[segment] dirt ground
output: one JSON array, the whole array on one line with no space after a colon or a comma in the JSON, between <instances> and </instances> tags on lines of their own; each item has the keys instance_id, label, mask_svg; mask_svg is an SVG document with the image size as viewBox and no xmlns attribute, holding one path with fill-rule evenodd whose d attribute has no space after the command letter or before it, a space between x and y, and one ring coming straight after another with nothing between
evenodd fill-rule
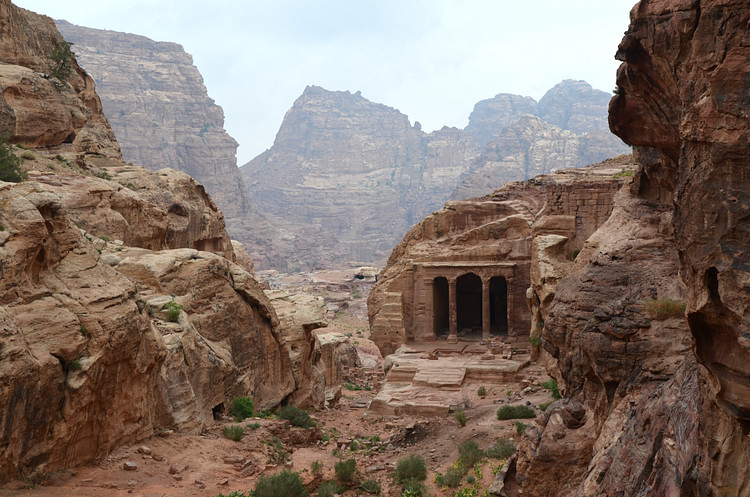
<instances>
[{"instance_id":1,"label":"dirt ground","mask_svg":"<svg viewBox=\"0 0 750 497\"><path fill-rule=\"evenodd\" d=\"M370 390L342 390L342 399L335 408L311 412L320 425L309 430L289 427L285 421L277 419L247 419L238 424L228 419L198 433L164 431L132 446L120 447L98 465L58 472L38 481L15 481L0 488L0 496L94 497L135 495L149 497L195 496L210 497L251 490L260 476L288 468L300 473L304 482L314 489L323 481L334 478L334 463L354 457L361 480L372 479L381 485L381 495L400 496L400 487L393 483L391 476L399 459L410 454L422 455L428 470L426 484L431 496L451 496L456 489L440 489L435 482L436 472L444 473L458 458L458 446L471 438L484 450L500 437L518 443L520 438L515 420L497 421L496 412L500 404L528 404L534 407L553 400L550 392L537 385L548 378L541 368L532 365L523 371L525 382L490 386L482 398L478 394L479 385L464 385L464 396L469 399L465 426L460 426L454 414L438 417L401 416L384 418L366 415L366 405L377 393L378 383ZM371 283L354 280L357 290L352 290L351 269L296 278L286 287L282 278L277 278L273 286L289 289L291 285L331 300L329 327L323 330L349 333L356 342L365 372L353 372L361 377L381 367L383 360L369 338L365 304ZM502 461L487 458L475 478L482 491L490 486ZM245 434L237 443L222 436L224 426L243 425ZM274 464L269 462L277 452L272 447L276 436L288 454L288 463ZM344 496L368 495L360 489L348 489ZM312 466L315 461L322 463L322 473L314 476ZM126 469L126 463L134 463L135 469ZM534 420L520 420L527 424Z\"/></svg>"}]
</instances>

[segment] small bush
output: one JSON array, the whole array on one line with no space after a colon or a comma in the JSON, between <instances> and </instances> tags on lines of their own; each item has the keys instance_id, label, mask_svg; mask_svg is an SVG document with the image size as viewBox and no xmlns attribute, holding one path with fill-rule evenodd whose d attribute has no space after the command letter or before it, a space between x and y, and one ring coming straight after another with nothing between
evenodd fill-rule
<instances>
[{"instance_id":1,"label":"small bush","mask_svg":"<svg viewBox=\"0 0 750 497\"><path fill-rule=\"evenodd\" d=\"M550 391L554 399L560 399L561 397L556 380L554 378L550 378L547 382L541 383L542 387Z\"/></svg>"},{"instance_id":2,"label":"small bush","mask_svg":"<svg viewBox=\"0 0 750 497\"><path fill-rule=\"evenodd\" d=\"M222 494L219 494L215 497L251 497L251 495L250 494L246 494L242 492L238 491L233 491L226 495Z\"/></svg>"},{"instance_id":3,"label":"small bush","mask_svg":"<svg viewBox=\"0 0 750 497\"><path fill-rule=\"evenodd\" d=\"M363 389L358 385L354 383L350 382L349 382L344 385L345 387L346 388L351 391L358 391Z\"/></svg>"},{"instance_id":4,"label":"small bush","mask_svg":"<svg viewBox=\"0 0 750 497\"><path fill-rule=\"evenodd\" d=\"M57 42L55 47L48 56L48 70L52 76L62 81L66 79L72 74L73 68L73 59L74 55L71 49L72 43L63 40Z\"/></svg>"},{"instance_id":5,"label":"small bush","mask_svg":"<svg viewBox=\"0 0 750 497\"><path fill-rule=\"evenodd\" d=\"M474 440L467 440L459 445L459 459L463 466L467 468L471 468L485 457L484 451L480 449Z\"/></svg>"},{"instance_id":6,"label":"small bush","mask_svg":"<svg viewBox=\"0 0 750 497\"><path fill-rule=\"evenodd\" d=\"M516 449L512 442L503 438L499 438L488 448L487 452L487 456L492 458L499 459L505 459L514 453L515 453Z\"/></svg>"},{"instance_id":7,"label":"small bush","mask_svg":"<svg viewBox=\"0 0 750 497\"><path fill-rule=\"evenodd\" d=\"M250 397L240 396L233 400L231 408L231 414L237 422L241 421L254 416L254 402Z\"/></svg>"},{"instance_id":8,"label":"small bush","mask_svg":"<svg viewBox=\"0 0 750 497\"><path fill-rule=\"evenodd\" d=\"M425 463L422 457L416 454L412 454L399 459L393 476L395 481L402 484L410 480L423 481L426 479L426 468Z\"/></svg>"},{"instance_id":9,"label":"small bush","mask_svg":"<svg viewBox=\"0 0 750 497\"><path fill-rule=\"evenodd\" d=\"M467 420L465 412L462 410L456 410L455 413L455 418L458 423L461 427L465 426Z\"/></svg>"},{"instance_id":10,"label":"small bush","mask_svg":"<svg viewBox=\"0 0 750 497\"><path fill-rule=\"evenodd\" d=\"M316 497L332 497L341 494L346 489L338 483L334 481L326 481L321 484L318 488L316 493Z\"/></svg>"},{"instance_id":11,"label":"small bush","mask_svg":"<svg viewBox=\"0 0 750 497\"><path fill-rule=\"evenodd\" d=\"M423 482L415 479L410 479L402 483L402 490L401 497L422 497L427 495L427 490Z\"/></svg>"},{"instance_id":12,"label":"small bush","mask_svg":"<svg viewBox=\"0 0 750 497\"><path fill-rule=\"evenodd\" d=\"M337 479L343 483L349 484L353 483L356 479L356 473L357 471L356 462L354 458L343 461L335 462L334 469Z\"/></svg>"},{"instance_id":13,"label":"small bush","mask_svg":"<svg viewBox=\"0 0 750 497\"><path fill-rule=\"evenodd\" d=\"M317 460L316 460L311 463L310 471L311 470L312 475L318 475L322 474L323 467L323 463Z\"/></svg>"},{"instance_id":14,"label":"small bush","mask_svg":"<svg viewBox=\"0 0 750 497\"><path fill-rule=\"evenodd\" d=\"M460 464L454 464L448 468L445 474L437 473L436 482L439 486L445 486L451 488L457 488L461 483L466 472L466 468Z\"/></svg>"},{"instance_id":15,"label":"small bush","mask_svg":"<svg viewBox=\"0 0 750 497\"><path fill-rule=\"evenodd\" d=\"M527 429L528 425L519 421L515 421L514 424L518 435L522 435L525 431Z\"/></svg>"},{"instance_id":16,"label":"small bush","mask_svg":"<svg viewBox=\"0 0 750 497\"><path fill-rule=\"evenodd\" d=\"M655 320L664 320L670 318L674 318L683 317L686 309L686 303L667 299L660 299L658 300L649 300L645 302L644 307L645 311Z\"/></svg>"},{"instance_id":17,"label":"small bush","mask_svg":"<svg viewBox=\"0 0 750 497\"><path fill-rule=\"evenodd\" d=\"M369 479L362 482L359 488L366 493L378 495L381 491L381 485L375 480Z\"/></svg>"},{"instance_id":18,"label":"small bush","mask_svg":"<svg viewBox=\"0 0 750 497\"><path fill-rule=\"evenodd\" d=\"M304 428L308 428L316 426L316 422L311 418L307 412L294 406L289 405L282 408L279 415L280 418L288 420L292 426Z\"/></svg>"},{"instance_id":19,"label":"small bush","mask_svg":"<svg viewBox=\"0 0 750 497\"><path fill-rule=\"evenodd\" d=\"M228 439L235 441L239 441L243 438L244 434L244 427L237 425L223 426L223 436Z\"/></svg>"},{"instance_id":20,"label":"small bush","mask_svg":"<svg viewBox=\"0 0 750 497\"><path fill-rule=\"evenodd\" d=\"M0 181L17 183L23 181L27 176L26 172L20 169L21 161L14 153L12 147L8 142L10 135L8 134L0 135Z\"/></svg>"},{"instance_id":21,"label":"small bush","mask_svg":"<svg viewBox=\"0 0 750 497\"><path fill-rule=\"evenodd\" d=\"M167 321L172 322L178 322L180 313L183 308L184 307L173 300L163 305L162 309L167 309Z\"/></svg>"},{"instance_id":22,"label":"small bush","mask_svg":"<svg viewBox=\"0 0 750 497\"><path fill-rule=\"evenodd\" d=\"M98 238L106 242L110 242L111 240L111 238L107 235L99 235Z\"/></svg>"},{"instance_id":23,"label":"small bush","mask_svg":"<svg viewBox=\"0 0 750 497\"><path fill-rule=\"evenodd\" d=\"M245 426L248 428L254 430L255 430L261 427L260 423L254 422L255 423L250 423Z\"/></svg>"},{"instance_id":24,"label":"small bush","mask_svg":"<svg viewBox=\"0 0 750 497\"><path fill-rule=\"evenodd\" d=\"M257 482L253 493L254 497L308 497L309 494L301 479L297 473L287 470L285 470L277 474L261 476Z\"/></svg>"},{"instance_id":25,"label":"small bush","mask_svg":"<svg viewBox=\"0 0 750 497\"><path fill-rule=\"evenodd\" d=\"M487 395L487 392L486 387L482 386L480 386L477 391L477 395L481 397L483 397Z\"/></svg>"},{"instance_id":26,"label":"small bush","mask_svg":"<svg viewBox=\"0 0 750 497\"><path fill-rule=\"evenodd\" d=\"M524 405L517 405L513 406L509 405L503 405L498 409L497 414L498 420L518 419L529 418L535 418L536 416L534 410Z\"/></svg>"},{"instance_id":27,"label":"small bush","mask_svg":"<svg viewBox=\"0 0 750 497\"><path fill-rule=\"evenodd\" d=\"M35 160L36 158L35 154L28 150L21 153L21 158L25 160Z\"/></svg>"},{"instance_id":28,"label":"small bush","mask_svg":"<svg viewBox=\"0 0 750 497\"><path fill-rule=\"evenodd\" d=\"M546 410L553 401L548 401L550 402L545 402L538 405L538 407L542 412L546 411Z\"/></svg>"},{"instance_id":29,"label":"small bush","mask_svg":"<svg viewBox=\"0 0 750 497\"><path fill-rule=\"evenodd\" d=\"M268 461L271 464L282 464L289 459L289 455L280 439L274 436L272 439L265 442L269 447L270 451L269 450Z\"/></svg>"},{"instance_id":30,"label":"small bush","mask_svg":"<svg viewBox=\"0 0 750 497\"><path fill-rule=\"evenodd\" d=\"M73 359L75 360L71 360L68 364L68 369L72 371L78 371L82 369L82 365L78 359Z\"/></svg>"},{"instance_id":31,"label":"small bush","mask_svg":"<svg viewBox=\"0 0 750 497\"><path fill-rule=\"evenodd\" d=\"M360 446L358 441L355 439L350 443L349 448L349 450L353 452L359 450Z\"/></svg>"},{"instance_id":32,"label":"small bush","mask_svg":"<svg viewBox=\"0 0 750 497\"><path fill-rule=\"evenodd\" d=\"M84 325L80 325L80 332L83 337L86 337L88 333L87 330L87 329Z\"/></svg>"}]
</instances>

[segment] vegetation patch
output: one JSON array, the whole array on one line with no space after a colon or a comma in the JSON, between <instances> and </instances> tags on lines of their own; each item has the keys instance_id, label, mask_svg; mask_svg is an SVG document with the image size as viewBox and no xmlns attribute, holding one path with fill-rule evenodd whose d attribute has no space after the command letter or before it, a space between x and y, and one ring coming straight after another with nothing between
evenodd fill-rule
<instances>
[{"instance_id":1,"label":"vegetation patch","mask_svg":"<svg viewBox=\"0 0 750 497\"><path fill-rule=\"evenodd\" d=\"M486 387L482 386L480 386L477 391L477 395L481 397L483 397L487 395L487 392Z\"/></svg>"},{"instance_id":2,"label":"vegetation patch","mask_svg":"<svg viewBox=\"0 0 750 497\"><path fill-rule=\"evenodd\" d=\"M308 497L309 494L301 479L297 473L287 470L285 470L277 474L261 476L256 485L252 495L255 497Z\"/></svg>"},{"instance_id":3,"label":"vegetation patch","mask_svg":"<svg viewBox=\"0 0 750 497\"><path fill-rule=\"evenodd\" d=\"M167 310L167 321L172 322L178 322L180 313L183 308L184 307L173 300L164 304L162 308Z\"/></svg>"},{"instance_id":4,"label":"vegetation patch","mask_svg":"<svg viewBox=\"0 0 750 497\"><path fill-rule=\"evenodd\" d=\"M55 47L48 56L48 70L52 76L62 81L66 80L72 73L73 67L73 53L71 49L72 43L63 40L57 42Z\"/></svg>"},{"instance_id":5,"label":"vegetation patch","mask_svg":"<svg viewBox=\"0 0 750 497\"><path fill-rule=\"evenodd\" d=\"M238 422L254 416L254 402L250 397L240 396L233 400L231 408L231 414L235 420Z\"/></svg>"},{"instance_id":6,"label":"vegetation patch","mask_svg":"<svg viewBox=\"0 0 750 497\"><path fill-rule=\"evenodd\" d=\"M369 479L365 480L360 484L359 489L366 493L375 495L380 494L381 490L381 485L375 480Z\"/></svg>"},{"instance_id":7,"label":"vegetation patch","mask_svg":"<svg viewBox=\"0 0 750 497\"><path fill-rule=\"evenodd\" d=\"M272 439L265 442L269 447L268 463L272 464L283 464L289 459L289 455L283 444L279 438L274 436Z\"/></svg>"},{"instance_id":8,"label":"vegetation patch","mask_svg":"<svg viewBox=\"0 0 750 497\"><path fill-rule=\"evenodd\" d=\"M223 436L228 439L239 442L243 438L244 434L244 428L239 425L228 425L223 427Z\"/></svg>"},{"instance_id":9,"label":"vegetation patch","mask_svg":"<svg viewBox=\"0 0 750 497\"><path fill-rule=\"evenodd\" d=\"M522 435L525 431L527 429L528 425L519 421L515 421L514 424L518 435Z\"/></svg>"},{"instance_id":10,"label":"vegetation patch","mask_svg":"<svg viewBox=\"0 0 750 497\"><path fill-rule=\"evenodd\" d=\"M486 453L488 457L496 459L506 459L511 455L516 452L516 448L511 441L503 438L498 438L494 443L490 445Z\"/></svg>"},{"instance_id":11,"label":"vegetation patch","mask_svg":"<svg viewBox=\"0 0 750 497\"><path fill-rule=\"evenodd\" d=\"M541 387L542 387L550 391L554 399L560 399L561 397L558 386L557 381L553 378L549 378L551 379L546 382L541 383Z\"/></svg>"},{"instance_id":12,"label":"vegetation patch","mask_svg":"<svg viewBox=\"0 0 750 497\"><path fill-rule=\"evenodd\" d=\"M393 475L395 482L403 484L411 480L419 481L420 482L425 480L427 475L425 463L423 459L420 455L412 454L399 459L397 463L396 469Z\"/></svg>"},{"instance_id":13,"label":"vegetation patch","mask_svg":"<svg viewBox=\"0 0 750 497\"><path fill-rule=\"evenodd\" d=\"M671 318L676 318L683 317L686 309L686 303L667 299L655 299L653 300L647 300L644 304L644 308L651 318L655 320L663 320Z\"/></svg>"},{"instance_id":14,"label":"vegetation patch","mask_svg":"<svg viewBox=\"0 0 750 497\"><path fill-rule=\"evenodd\" d=\"M467 440L459 445L459 460L465 468L470 468L481 461L485 456L485 452L478 447L477 443L473 440Z\"/></svg>"},{"instance_id":15,"label":"vegetation patch","mask_svg":"<svg viewBox=\"0 0 750 497\"><path fill-rule=\"evenodd\" d=\"M292 426L303 428L310 428L316 426L317 423L313 420L307 412L294 406L289 405L282 408L279 414L279 418L288 420Z\"/></svg>"},{"instance_id":16,"label":"vegetation patch","mask_svg":"<svg viewBox=\"0 0 750 497\"><path fill-rule=\"evenodd\" d=\"M10 135L8 134L0 135L0 181L17 183L23 181L27 176L26 172L20 168L21 161L14 153L12 147L8 142Z\"/></svg>"},{"instance_id":17,"label":"vegetation patch","mask_svg":"<svg viewBox=\"0 0 750 497\"><path fill-rule=\"evenodd\" d=\"M357 468L355 459L352 458L347 460L336 462L334 466L336 477L340 482L350 485L356 481L357 477Z\"/></svg>"},{"instance_id":18,"label":"vegetation patch","mask_svg":"<svg viewBox=\"0 0 750 497\"><path fill-rule=\"evenodd\" d=\"M458 423L463 428L466 424L467 419L466 415L464 411L459 409L455 411L455 418Z\"/></svg>"},{"instance_id":19,"label":"vegetation patch","mask_svg":"<svg viewBox=\"0 0 750 497\"><path fill-rule=\"evenodd\" d=\"M534 410L527 406L523 405L502 405L497 412L497 419L500 420L535 418L536 416Z\"/></svg>"},{"instance_id":20,"label":"vegetation patch","mask_svg":"<svg viewBox=\"0 0 750 497\"><path fill-rule=\"evenodd\" d=\"M318 488L316 493L316 497L333 497L341 494L345 491L345 487L344 487L335 481L330 480L322 483Z\"/></svg>"}]
</instances>

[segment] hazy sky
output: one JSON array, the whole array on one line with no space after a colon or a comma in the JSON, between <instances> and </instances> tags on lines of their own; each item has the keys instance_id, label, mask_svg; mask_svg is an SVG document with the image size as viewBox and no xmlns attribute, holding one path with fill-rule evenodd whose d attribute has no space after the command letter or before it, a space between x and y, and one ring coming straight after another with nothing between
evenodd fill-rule
<instances>
[{"instance_id":1,"label":"hazy sky","mask_svg":"<svg viewBox=\"0 0 750 497\"><path fill-rule=\"evenodd\" d=\"M538 98L562 79L582 79L607 93L614 88L617 62L612 58L628 24L630 10L636 0L331 0L117 0L13 0L19 6L82 26L135 33L157 40L181 43L203 75L210 96L223 107L226 117L225 129L240 143L237 162L241 165L271 146L283 116L306 86L312 83L330 90L362 91L363 97L398 109L428 132L446 125L464 128L475 103L500 93L514 93Z\"/></svg>"}]
</instances>

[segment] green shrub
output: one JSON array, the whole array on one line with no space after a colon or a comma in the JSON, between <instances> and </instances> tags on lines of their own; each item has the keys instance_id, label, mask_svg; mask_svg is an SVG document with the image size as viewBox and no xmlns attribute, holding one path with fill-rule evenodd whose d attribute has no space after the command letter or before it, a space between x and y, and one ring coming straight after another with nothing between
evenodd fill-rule
<instances>
[{"instance_id":1,"label":"green shrub","mask_svg":"<svg viewBox=\"0 0 750 497\"><path fill-rule=\"evenodd\" d=\"M21 153L21 158L25 160L35 160L36 158L35 154L28 150Z\"/></svg>"},{"instance_id":2,"label":"green shrub","mask_svg":"<svg viewBox=\"0 0 750 497\"><path fill-rule=\"evenodd\" d=\"M98 238L106 242L110 242L111 240L111 238L107 235L99 235Z\"/></svg>"},{"instance_id":3,"label":"green shrub","mask_svg":"<svg viewBox=\"0 0 750 497\"><path fill-rule=\"evenodd\" d=\"M316 426L316 422L311 418L307 412L294 406L289 405L282 408L279 415L280 418L288 420L292 426L304 428L308 428Z\"/></svg>"},{"instance_id":4,"label":"green shrub","mask_svg":"<svg viewBox=\"0 0 750 497\"><path fill-rule=\"evenodd\" d=\"M402 490L401 497L422 497L427 495L427 490L423 482L419 480L414 479L410 479L402 483Z\"/></svg>"},{"instance_id":5,"label":"green shrub","mask_svg":"<svg viewBox=\"0 0 750 497\"><path fill-rule=\"evenodd\" d=\"M486 387L482 386L480 386L477 391L477 395L481 397L483 397L487 395L487 392Z\"/></svg>"},{"instance_id":6,"label":"green shrub","mask_svg":"<svg viewBox=\"0 0 750 497\"><path fill-rule=\"evenodd\" d=\"M359 488L366 493L378 495L381 491L381 485L375 480L369 479L364 481L360 484Z\"/></svg>"},{"instance_id":7,"label":"green shrub","mask_svg":"<svg viewBox=\"0 0 750 497\"><path fill-rule=\"evenodd\" d=\"M455 418L458 423L461 427L465 426L467 420L465 412L462 410L456 410L455 413Z\"/></svg>"},{"instance_id":8,"label":"green shrub","mask_svg":"<svg viewBox=\"0 0 750 497\"><path fill-rule=\"evenodd\" d=\"M52 76L62 81L66 79L72 74L73 68L73 53L71 49L72 43L63 40L57 42L55 47L48 56L48 70Z\"/></svg>"},{"instance_id":9,"label":"green shrub","mask_svg":"<svg viewBox=\"0 0 750 497\"><path fill-rule=\"evenodd\" d=\"M82 365L78 359L73 359L75 360L71 360L68 364L68 369L72 371L78 371L82 369Z\"/></svg>"},{"instance_id":10,"label":"green shrub","mask_svg":"<svg viewBox=\"0 0 750 497\"><path fill-rule=\"evenodd\" d=\"M350 443L349 448L349 450L353 452L359 450L360 446L358 441L355 439Z\"/></svg>"},{"instance_id":11,"label":"green shrub","mask_svg":"<svg viewBox=\"0 0 750 497\"><path fill-rule=\"evenodd\" d=\"M410 480L423 481L426 479L426 467L423 459L420 455L412 454L399 459L397 463L396 469L393 476L395 481L402 484Z\"/></svg>"},{"instance_id":12,"label":"green shrub","mask_svg":"<svg viewBox=\"0 0 750 497\"><path fill-rule=\"evenodd\" d=\"M253 493L254 497L308 497L309 494L301 479L297 473L287 470L285 470L277 474L261 476L257 482Z\"/></svg>"},{"instance_id":13,"label":"green shrub","mask_svg":"<svg viewBox=\"0 0 750 497\"><path fill-rule=\"evenodd\" d=\"M237 422L241 421L254 416L254 403L251 397L239 396L233 400L231 408L231 414Z\"/></svg>"},{"instance_id":14,"label":"green shrub","mask_svg":"<svg viewBox=\"0 0 750 497\"><path fill-rule=\"evenodd\" d=\"M436 477L436 483L440 486L445 486L451 488L456 488L460 485L467 470L462 464L454 464L447 469L445 474L438 473Z\"/></svg>"},{"instance_id":15,"label":"green shrub","mask_svg":"<svg viewBox=\"0 0 750 497\"><path fill-rule=\"evenodd\" d=\"M272 439L265 442L269 447L268 463L272 464L283 464L289 459L289 455L280 439L275 436Z\"/></svg>"},{"instance_id":16,"label":"green shrub","mask_svg":"<svg viewBox=\"0 0 750 497\"><path fill-rule=\"evenodd\" d=\"M556 380L554 378L550 378L547 382L541 383L542 387L550 391L554 399L560 399L561 397Z\"/></svg>"},{"instance_id":17,"label":"green shrub","mask_svg":"<svg viewBox=\"0 0 750 497\"><path fill-rule=\"evenodd\" d=\"M659 299L657 300L647 300L644 305L644 309L650 316L653 320L664 320L670 318L674 318L683 317L686 309L686 303L667 299Z\"/></svg>"},{"instance_id":18,"label":"green shrub","mask_svg":"<svg viewBox=\"0 0 750 497\"><path fill-rule=\"evenodd\" d=\"M261 427L260 423L256 422L252 423L250 423L245 426L250 429L255 430Z\"/></svg>"},{"instance_id":19,"label":"green shrub","mask_svg":"<svg viewBox=\"0 0 750 497\"><path fill-rule=\"evenodd\" d=\"M503 438L499 438L488 448L487 452L487 456L492 458L499 459L505 459L514 453L515 453L516 449L512 442Z\"/></svg>"},{"instance_id":20,"label":"green shrub","mask_svg":"<svg viewBox=\"0 0 750 497\"><path fill-rule=\"evenodd\" d=\"M223 436L228 439L235 441L239 441L243 438L244 434L244 427L237 425L229 425L223 427Z\"/></svg>"},{"instance_id":21,"label":"green shrub","mask_svg":"<svg viewBox=\"0 0 750 497\"><path fill-rule=\"evenodd\" d=\"M86 337L88 333L87 330L87 329L84 325L80 325L80 332L83 337Z\"/></svg>"},{"instance_id":22,"label":"green shrub","mask_svg":"<svg viewBox=\"0 0 750 497\"><path fill-rule=\"evenodd\" d=\"M322 473L323 467L323 463L317 460L316 460L311 463L310 471L311 470L312 475L319 475Z\"/></svg>"},{"instance_id":23,"label":"green shrub","mask_svg":"<svg viewBox=\"0 0 750 497\"><path fill-rule=\"evenodd\" d=\"M518 435L522 435L525 431L527 429L528 425L519 421L515 421L514 424Z\"/></svg>"},{"instance_id":24,"label":"green shrub","mask_svg":"<svg viewBox=\"0 0 750 497\"><path fill-rule=\"evenodd\" d=\"M355 459L352 458L345 461L339 461L335 463L334 468L335 473L337 479L343 483L349 484L353 483L356 479L356 474L357 470L356 463Z\"/></svg>"},{"instance_id":25,"label":"green shrub","mask_svg":"<svg viewBox=\"0 0 750 497\"><path fill-rule=\"evenodd\" d=\"M345 387L346 388L351 391L358 391L363 389L358 385L354 383L350 382L349 382L344 385Z\"/></svg>"},{"instance_id":26,"label":"green shrub","mask_svg":"<svg viewBox=\"0 0 750 497\"><path fill-rule=\"evenodd\" d=\"M167 309L167 321L172 322L178 322L180 313L183 308L184 307L173 300L163 305L162 309Z\"/></svg>"},{"instance_id":27,"label":"green shrub","mask_svg":"<svg viewBox=\"0 0 750 497\"><path fill-rule=\"evenodd\" d=\"M238 491L233 491L226 495L222 494L219 494L215 497L251 497L251 494L246 494L242 492Z\"/></svg>"},{"instance_id":28,"label":"green shrub","mask_svg":"<svg viewBox=\"0 0 750 497\"><path fill-rule=\"evenodd\" d=\"M8 134L0 135L0 181L17 183L22 181L27 178L27 173L20 168L21 161L14 153L12 147L8 142L10 135Z\"/></svg>"},{"instance_id":29,"label":"green shrub","mask_svg":"<svg viewBox=\"0 0 750 497\"><path fill-rule=\"evenodd\" d=\"M337 482L328 480L322 483L318 488L316 493L316 497L332 497L335 495L343 493L345 490L345 488Z\"/></svg>"},{"instance_id":30,"label":"green shrub","mask_svg":"<svg viewBox=\"0 0 750 497\"><path fill-rule=\"evenodd\" d=\"M536 416L534 410L524 405L517 405L513 406L509 405L503 405L498 409L497 414L498 420L533 418Z\"/></svg>"},{"instance_id":31,"label":"green shrub","mask_svg":"<svg viewBox=\"0 0 750 497\"><path fill-rule=\"evenodd\" d=\"M553 401L548 401L550 402L545 402L538 405L539 410L544 411L551 405Z\"/></svg>"},{"instance_id":32,"label":"green shrub","mask_svg":"<svg viewBox=\"0 0 750 497\"><path fill-rule=\"evenodd\" d=\"M480 449L474 440L467 440L459 445L459 459L462 465L467 468L471 468L485 457L484 451Z\"/></svg>"}]
</instances>

